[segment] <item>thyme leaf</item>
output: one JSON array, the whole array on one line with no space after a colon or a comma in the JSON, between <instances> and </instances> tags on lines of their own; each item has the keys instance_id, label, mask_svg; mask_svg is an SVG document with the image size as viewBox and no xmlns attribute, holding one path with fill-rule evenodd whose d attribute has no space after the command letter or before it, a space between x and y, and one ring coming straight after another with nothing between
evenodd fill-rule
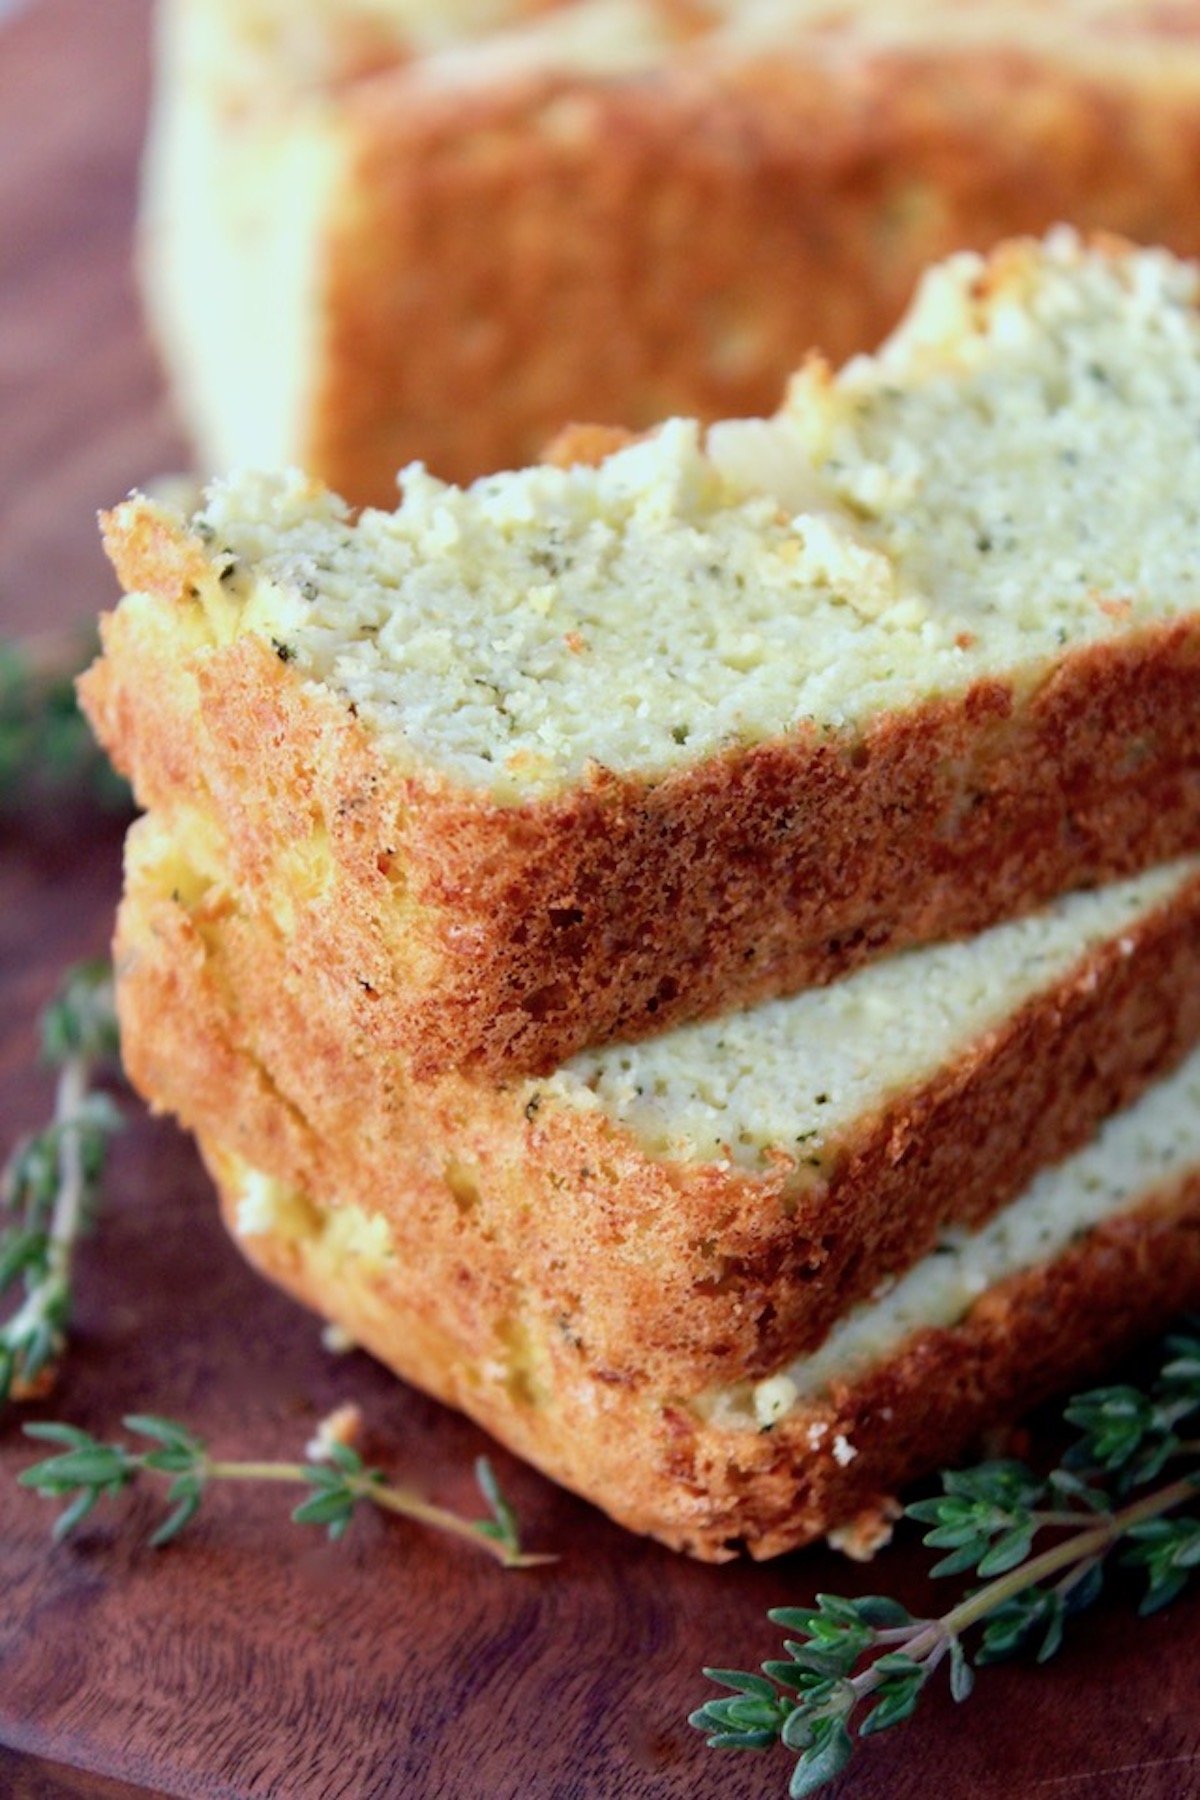
<instances>
[{"instance_id":1,"label":"thyme leaf","mask_svg":"<svg viewBox=\"0 0 1200 1800\"><path fill-rule=\"evenodd\" d=\"M182 1423L157 1415L141 1414L124 1417L124 1429L146 1442L142 1449L104 1442L69 1424L39 1422L25 1425L27 1436L57 1446L57 1454L21 1472L19 1484L49 1498L68 1502L53 1528L56 1540L69 1535L104 1497L114 1496L149 1475L167 1479L168 1512L149 1539L153 1547L168 1544L191 1523L214 1483L279 1483L307 1487L308 1493L291 1512L294 1523L323 1527L333 1541L342 1538L359 1506L366 1504L450 1535L481 1549L506 1569L526 1569L555 1562L555 1556L524 1551L520 1542L516 1518L485 1458L477 1466L477 1479L493 1517L476 1522L433 1503L410 1487L390 1483L381 1469L368 1466L351 1444L332 1442L325 1447L322 1460L299 1462L220 1460L211 1455L205 1442Z\"/></svg>"},{"instance_id":2,"label":"thyme leaf","mask_svg":"<svg viewBox=\"0 0 1200 1800\"><path fill-rule=\"evenodd\" d=\"M109 1138L121 1121L109 1097L92 1089L95 1074L116 1056L117 1042L111 971L104 963L87 963L72 969L42 1017L42 1037L44 1058L59 1069L53 1118L48 1126L17 1144L0 1177L0 1311L15 1292L18 1301L0 1321L0 1404L45 1393L66 1346L73 1300L75 1246L94 1221Z\"/></svg>"}]
</instances>

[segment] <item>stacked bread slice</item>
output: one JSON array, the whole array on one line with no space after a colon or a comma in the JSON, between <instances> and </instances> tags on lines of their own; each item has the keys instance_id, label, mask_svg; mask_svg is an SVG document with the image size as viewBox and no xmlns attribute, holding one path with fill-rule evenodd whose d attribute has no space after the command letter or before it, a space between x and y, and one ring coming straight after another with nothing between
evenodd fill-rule
<instances>
[{"instance_id":1,"label":"stacked bread slice","mask_svg":"<svg viewBox=\"0 0 1200 1800\"><path fill-rule=\"evenodd\" d=\"M139 1087L196 1131L232 1230L253 1261L386 1360L631 1526L706 1558L777 1552L840 1523L1058 1382L1091 1367L1200 1287L1200 418L1200 280L1165 255L1059 236L937 269L896 337L836 376L810 366L775 420L666 428L591 465L533 468L458 491L411 469L396 513L358 515L301 477L242 478L215 488L190 522L136 498L109 516L108 541L128 590L82 693L95 725L150 812L131 833L117 953L126 1062Z\"/></svg>"}]
</instances>

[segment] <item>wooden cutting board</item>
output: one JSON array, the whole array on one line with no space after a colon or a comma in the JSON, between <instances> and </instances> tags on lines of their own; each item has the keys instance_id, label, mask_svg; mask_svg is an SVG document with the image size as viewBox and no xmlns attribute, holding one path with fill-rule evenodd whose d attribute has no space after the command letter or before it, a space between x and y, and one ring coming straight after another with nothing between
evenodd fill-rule
<instances>
[{"instance_id":1,"label":"wooden cutting board","mask_svg":"<svg viewBox=\"0 0 1200 1800\"><path fill-rule=\"evenodd\" d=\"M554 1570L511 1575L430 1535L363 1517L340 1547L289 1524L276 1491L217 1492L188 1536L161 1553L142 1547L155 1510L148 1496L106 1506L70 1546L51 1548L46 1505L14 1484L32 1454L11 1414L0 1419L0 1796L109 1800L135 1793L254 1800L758 1800L786 1794L790 1758L710 1753L683 1720L707 1690L698 1672L706 1661L748 1667L776 1652L765 1609L820 1591L893 1591L914 1606L930 1603L926 1553L906 1539L864 1571L817 1550L761 1567L699 1568L624 1533L499 1452L494 1460L533 1543L562 1553ZM182 458L139 323L127 266L134 171L144 112L146 11L142 0L39 0L0 30L0 632L38 629L94 613L114 592L96 547L93 510ZM485 1443L474 1427L397 1384L364 1357L330 1358L312 1321L249 1274L220 1231L205 1180L187 1141L129 1101L102 1230L84 1249L77 1349L52 1400L36 1410L112 1435L125 1411L151 1408L184 1417L228 1455L296 1455L318 1417L342 1397L357 1400L369 1421L372 1453L451 1505L473 1507L472 1460ZM1090 1616L1060 1660L1042 1672L1014 1665L987 1673L965 1709L935 1695L910 1725L864 1745L839 1793L863 1800L1031 1796L1041 1800L1169 1800L1200 1793L1199 1594L1148 1622L1135 1622L1125 1594ZM104 947L118 884L119 830L81 814L0 833L0 1150L45 1115L51 1084L34 1064L33 1021L64 963Z\"/></svg>"}]
</instances>

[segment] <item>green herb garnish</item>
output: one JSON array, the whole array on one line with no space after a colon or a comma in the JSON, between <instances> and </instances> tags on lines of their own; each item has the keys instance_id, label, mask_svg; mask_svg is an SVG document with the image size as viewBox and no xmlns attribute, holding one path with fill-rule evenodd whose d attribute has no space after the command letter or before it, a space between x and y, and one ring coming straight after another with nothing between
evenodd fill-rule
<instances>
[{"instance_id":1,"label":"green herb garnish","mask_svg":"<svg viewBox=\"0 0 1200 1800\"><path fill-rule=\"evenodd\" d=\"M309 1462L231 1461L213 1459L204 1442L181 1423L154 1415L130 1415L123 1420L126 1430L150 1442L151 1448L133 1451L120 1443L105 1443L72 1425L40 1422L24 1427L30 1437L62 1447L58 1454L22 1472L20 1483L47 1497L69 1502L53 1528L56 1541L73 1531L102 1498L117 1494L147 1474L168 1478L168 1513L149 1539L155 1547L168 1543L192 1521L212 1483L225 1482L299 1484L311 1490L290 1515L296 1523L323 1526L334 1541L341 1538L361 1502L467 1541L510 1570L554 1563L556 1557L522 1551L515 1515L500 1490L489 1461L482 1456L476 1462L476 1477L490 1516L472 1521L434 1504L409 1487L389 1484L381 1470L367 1466L351 1444L330 1439Z\"/></svg>"},{"instance_id":2,"label":"green herb garnish","mask_svg":"<svg viewBox=\"0 0 1200 1800\"><path fill-rule=\"evenodd\" d=\"M945 1662L952 1696L962 1702L972 1692L974 1668L1032 1650L1041 1663L1058 1653L1067 1621L1097 1601L1112 1553L1120 1548L1119 1564L1141 1570L1146 1586L1139 1612L1149 1614L1173 1600L1200 1565L1200 1517L1180 1510L1200 1500L1200 1440L1184 1434L1200 1422L1200 1334L1168 1339L1166 1363L1148 1392L1129 1386L1099 1387L1067 1405L1065 1419L1082 1433L1058 1467L1043 1477L1020 1461L992 1461L941 1477L943 1494L908 1505L906 1515L928 1527L923 1542L946 1553L930 1572L937 1577L973 1572L988 1579L939 1618L916 1618L890 1597L817 1595L815 1606L776 1608L767 1616L787 1633L786 1658L765 1662L759 1674L709 1667L706 1676L731 1692L701 1706L689 1719L714 1748L763 1749L779 1743L798 1756L787 1793L795 1800L814 1792L841 1773L851 1758L854 1740L901 1723L915 1711L926 1683ZM1190 1458L1198 1467L1145 1493L1172 1463ZM1044 1534L1064 1534L1035 1554L1034 1540Z\"/></svg>"},{"instance_id":3,"label":"green herb garnish","mask_svg":"<svg viewBox=\"0 0 1200 1800\"><path fill-rule=\"evenodd\" d=\"M76 792L113 811L130 806L129 790L100 750L77 704L73 679L89 663L97 647L94 636L65 635L18 642L0 638L0 813L31 810L48 797Z\"/></svg>"},{"instance_id":4,"label":"green herb garnish","mask_svg":"<svg viewBox=\"0 0 1200 1800\"><path fill-rule=\"evenodd\" d=\"M0 1308L13 1290L21 1296L0 1327L0 1401L28 1398L45 1390L66 1344L71 1312L74 1258L77 1241L93 1220L109 1138L120 1119L109 1097L92 1089L95 1074L115 1057L118 1048L111 973L105 964L84 964L71 971L42 1018L43 1054L59 1070L53 1122L16 1146L0 1178Z\"/></svg>"}]
</instances>

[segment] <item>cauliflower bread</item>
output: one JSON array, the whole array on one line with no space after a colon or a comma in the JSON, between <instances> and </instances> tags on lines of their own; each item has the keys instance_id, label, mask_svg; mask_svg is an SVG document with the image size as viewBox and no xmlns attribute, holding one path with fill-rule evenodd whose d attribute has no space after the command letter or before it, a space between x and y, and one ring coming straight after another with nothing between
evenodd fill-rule
<instances>
[{"instance_id":1,"label":"cauliflower bread","mask_svg":"<svg viewBox=\"0 0 1200 1800\"><path fill-rule=\"evenodd\" d=\"M810 1363L800 1358L765 1380L688 1396L594 1369L561 1332L521 1339L515 1374L513 1337L490 1333L464 1339L427 1302L420 1273L391 1250L389 1228L379 1212L342 1211L263 1177L213 1140L201 1140L229 1226L255 1265L402 1375L470 1415L519 1454L626 1525L706 1561L779 1555L871 1510L908 1480L956 1459L988 1428L1017 1417L1061 1387L1102 1370L1106 1362L1196 1299L1200 1286L1200 1060L1195 1055L1180 1074L1107 1126L1092 1150L1045 1174L991 1228L951 1238L880 1298L850 1313Z\"/></svg>"},{"instance_id":2,"label":"cauliflower bread","mask_svg":"<svg viewBox=\"0 0 1200 1800\"><path fill-rule=\"evenodd\" d=\"M1200 323L1197 272L1163 254L1057 235L935 269L906 322L876 358L805 370L776 418L699 428L679 420L589 466L533 467L458 490L410 469L398 511L352 514L325 488L297 477L245 476L216 487L192 521L136 497L108 516L106 541L129 595L105 625L106 654L81 687L96 730L147 806L206 818L222 838L241 906L288 938L289 955L357 1035L426 1078L451 1067L544 1072L588 1045L656 1029L832 977L883 950L972 931L1053 897L1200 846Z\"/></svg>"},{"instance_id":3,"label":"cauliflower bread","mask_svg":"<svg viewBox=\"0 0 1200 1800\"><path fill-rule=\"evenodd\" d=\"M815 343L837 358L874 344L900 313L921 267L953 250L1068 220L1200 252L1200 4L1180 0L557 0L163 0L157 108L147 163L141 254L150 313L205 468L300 463L357 502L386 503L397 468L418 455L455 480L527 460L564 420L600 418L639 428L674 412L714 418L773 408L785 376Z\"/></svg>"},{"instance_id":4,"label":"cauliflower bread","mask_svg":"<svg viewBox=\"0 0 1200 1800\"><path fill-rule=\"evenodd\" d=\"M200 821L177 817L169 830L153 815L132 831L117 948L125 1062L141 1091L289 1185L385 1207L434 1303L518 1332L525 1307L559 1323L615 1381L648 1375L674 1389L763 1374L791 1355L813 1348L846 1307L933 1246L947 1225L975 1225L1013 1197L1038 1169L1081 1145L1104 1117L1178 1060L1200 1036L1200 875L1195 864L1159 870L1095 894L1078 895L975 940L901 955L821 989L648 1042L586 1053L551 1076L496 1084L458 1073L415 1084L269 922L249 917Z\"/></svg>"},{"instance_id":5,"label":"cauliflower bread","mask_svg":"<svg viewBox=\"0 0 1200 1800\"><path fill-rule=\"evenodd\" d=\"M956 1453L975 1432L1098 1361L1200 1290L1200 1059L1187 1049L1200 1034L1200 873L1195 865L1163 869L961 943L900 955L826 988L636 1046L592 1051L545 1081L492 1086L456 1075L416 1087L313 986L268 922L248 920L210 851L194 822L149 817L133 829L117 949L122 1036L129 1072L144 1094L197 1130L231 1229L253 1261L407 1377L468 1412L515 1449L634 1528L707 1558L779 1552L843 1521L909 1476Z\"/></svg>"}]
</instances>

